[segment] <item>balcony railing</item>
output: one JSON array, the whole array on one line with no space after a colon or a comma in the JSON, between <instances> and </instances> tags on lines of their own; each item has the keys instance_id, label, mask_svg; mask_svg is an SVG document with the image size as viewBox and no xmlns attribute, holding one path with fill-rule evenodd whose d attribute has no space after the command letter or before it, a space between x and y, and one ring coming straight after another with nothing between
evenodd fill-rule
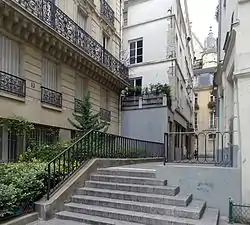
<instances>
[{"instance_id":1,"label":"balcony railing","mask_svg":"<svg viewBox=\"0 0 250 225\"><path fill-rule=\"evenodd\" d=\"M111 111L105 110L107 109L100 108L100 119L106 121L107 122L111 122Z\"/></svg>"},{"instance_id":2,"label":"balcony railing","mask_svg":"<svg viewBox=\"0 0 250 225\"><path fill-rule=\"evenodd\" d=\"M45 87L41 87L41 102L46 104L60 108L62 108L62 93L55 91Z\"/></svg>"},{"instance_id":3,"label":"balcony railing","mask_svg":"<svg viewBox=\"0 0 250 225\"><path fill-rule=\"evenodd\" d=\"M81 113L80 106L82 102L82 100L75 98L74 112L75 111L77 113Z\"/></svg>"},{"instance_id":4,"label":"balcony railing","mask_svg":"<svg viewBox=\"0 0 250 225\"><path fill-rule=\"evenodd\" d=\"M53 3L49 0L11 0L17 3L24 8L35 17L41 20L45 24L69 41L74 44L86 53L95 60L110 70L118 76L126 80L128 79L128 68L117 59L110 53L108 51L104 50L102 45L101 45L71 19ZM102 7L101 12L105 13L105 17L112 19L112 10L106 2Z\"/></svg>"},{"instance_id":5,"label":"balcony railing","mask_svg":"<svg viewBox=\"0 0 250 225\"><path fill-rule=\"evenodd\" d=\"M193 69L202 69L203 65L203 60L202 59L199 59L195 60L195 61L193 65Z\"/></svg>"},{"instance_id":6,"label":"balcony railing","mask_svg":"<svg viewBox=\"0 0 250 225\"><path fill-rule=\"evenodd\" d=\"M110 24L114 25L114 12L110 6L107 2L106 0L101 0L101 14Z\"/></svg>"},{"instance_id":7,"label":"balcony railing","mask_svg":"<svg viewBox=\"0 0 250 225\"><path fill-rule=\"evenodd\" d=\"M2 71L0 71L0 90L17 96L20 97L25 97L26 93L26 82L25 80L21 78L10 74Z\"/></svg>"}]
</instances>

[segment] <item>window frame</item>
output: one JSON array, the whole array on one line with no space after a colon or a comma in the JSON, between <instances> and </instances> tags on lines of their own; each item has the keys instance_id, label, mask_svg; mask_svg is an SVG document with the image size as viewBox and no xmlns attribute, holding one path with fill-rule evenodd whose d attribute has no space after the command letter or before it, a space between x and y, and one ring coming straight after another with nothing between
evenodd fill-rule
<instances>
[{"instance_id":1,"label":"window frame","mask_svg":"<svg viewBox=\"0 0 250 225\"><path fill-rule=\"evenodd\" d=\"M129 43L129 61L130 65L139 64L139 63L143 63L144 53L143 48L144 50L144 47L143 38L137 38L139 39L130 40ZM138 42L141 42L141 46L138 47ZM135 52L132 54L134 54L132 58L131 56L131 52ZM138 51L141 50L141 54L138 54ZM134 46L132 49L131 46L133 43L134 45ZM138 60L140 57L141 61L138 61ZM131 59L134 59L134 61L131 61Z\"/></svg>"}]
</instances>

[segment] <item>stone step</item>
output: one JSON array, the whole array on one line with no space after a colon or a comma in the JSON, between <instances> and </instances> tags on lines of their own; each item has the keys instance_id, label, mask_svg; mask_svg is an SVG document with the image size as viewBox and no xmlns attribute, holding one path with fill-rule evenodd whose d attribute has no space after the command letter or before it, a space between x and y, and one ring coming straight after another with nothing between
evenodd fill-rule
<instances>
[{"instance_id":1,"label":"stone step","mask_svg":"<svg viewBox=\"0 0 250 225\"><path fill-rule=\"evenodd\" d=\"M165 195L174 196L179 193L179 187L175 186L157 186L143 185L133 184L113 183L109 182L93 181L86 181L85 184L86 187L102 189L117 190L131 192L149 193L160 194Z\"/></svg>"},{"instance_id":2,"label":"stone step","mask_svg":"<svg viewBox=\"0 0 250 225\"><path fill-rule=\"evenodd\" d=\"M135 184L144 185L162 186L168 185L166 180L161 180L150 178L129 177L125 176L114 176L108 175L92 174L91 176L91 180L94 181L108 182L117 183Z\"/></svg>"},{"instance_id":3,"label":"stone step","mask_svg":"<svg viewBox=\"0 0 250 225\"><path fill-rule=\"evenodd\" d=\"M87 187L83 187L78 189L77 192L78 195L83 195L108 198L124 200L151 203L162 204L180 206L187 206L192 200L192 196L191 194L185 195L181 195L179 194L175 196L160 195L156 194L142 193L127 192L123 191L111 190L92 188Z\"/></svg>"},{"instance_id":4,"label":"stone step","mask_svg":"<svg viewBox=\"0 0 250 225\"><path fill-rule=\"evenodd\" d=\"M154 214L162 215L173 216L192 219L200 219L205 209L206 205L204 201L192 201L189 205L188 207L179 207L168 205L156 204L150 203L146 203L131 201L127 201L114 199L94 197L94 196L93 196L76 195L72 197L72 202L74 203L78 203L88 205L92 205L113 208L125 210L129 210L139 212Z\"/></svg>"},{"instance_id":5,"label":"stone step","mask_svg":"<svg viewBox=\"0 0 250 225\"><path fill-rule=\"evenodd\" d=\"M65 204L65 209L68 211L77 213L81 213L89 215L107 218L118 220L126 221L136 223L140 223L150 225L164 225L168 224L175 225L194 225L198 223L196 222L200 222L199 220L195 220L170 216L166 216L146 213L137 212L125 210L109 208L105 207L93 206L81 204L73 203L67 203L69 204ZM211 223L206 224L207 225Z\"/></svg>"},{"instance_id":6,"label":"stone step","mask_svg":"<svg viewBox=\"0 0 250 225\"><path fill-rule=\"evenodd\" d=\"M97 173L103 175L121 176L138 177L152 178L156 178L156 175L155 170L149 169L131 168L116 167L113 167L109 168L101 168L97 169Z\"/></svg>"},{"instance_id":7,"label":"stone step","mask_svg":"<svg viewBox=\"0 0 250 225\"><path fill-rule=\"evenodd\" d=\"M136 223L126 222L128 221L114 220L112 219L95 216L83 214L70 212L66 211L63 211L61 212L56 213L56 217L61 219L66 220L76 221L82 223L80 224L85 223L93 225L141 225L143 224ZM71 224L71 222L67 224Z\"/></svg>"}]
</instances>

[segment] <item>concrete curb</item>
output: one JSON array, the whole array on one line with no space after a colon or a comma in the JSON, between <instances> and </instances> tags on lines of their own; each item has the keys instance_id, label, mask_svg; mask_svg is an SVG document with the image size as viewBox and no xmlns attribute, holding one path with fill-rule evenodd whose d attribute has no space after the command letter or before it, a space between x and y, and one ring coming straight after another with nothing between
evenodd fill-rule
<instances>
[{"instance_id":1,"label":"concrete curb","mask_svg":"<svg viewBox=\"0 0 250 225\"><path fill-rule=\"evenodd\" d=\"M3 223L3 225L26 225L35 221L38 219L38 214L37 212L33 212L35 213L31 213L20 217L18 217L12 220L7 222L8 223Z\"/></svg>"}]
</instances>

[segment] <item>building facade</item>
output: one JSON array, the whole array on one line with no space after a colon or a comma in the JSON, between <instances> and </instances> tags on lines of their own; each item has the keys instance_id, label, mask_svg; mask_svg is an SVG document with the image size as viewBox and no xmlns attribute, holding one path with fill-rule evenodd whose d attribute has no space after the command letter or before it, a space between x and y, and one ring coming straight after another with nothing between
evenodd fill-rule
<instances>
[{"instance_id":1,"label":"building facade","mask_svg":"<svg viewBox=\"0 0 250 225\"><path fill-rule=\"evenodd\" d=\"M201 57L195 59L193 68L195 77L194 82L195 103L194 122L194 127L196 131L206 134L206 139L204 135L199 135L198 144L199 154L203 154L212 155L215 153L216 141L215 135L216 129L216 118L215 103L216 99L214 95L213 88L213 82L215 71L216 73L217 60L216 39L213 34L211 26L207 37L205 40L204 45L201 45L200 51L195 55ZM200 41L196 38L197 39L196 43Z\"/></svg>"},{"instance_id":2,"label":"building facade","mask_svg":"<svg viewBox=\"0 0 250 225\"><path fill-rule=\"evenodd\" d=\"M231 135L225 140L218 140L237 149L238 149L237 154L238 158L237 162L242 171L241 170L242 190L242 201L246 203L250 203L250 184L249 180L250 162L250 153L249 148L250 144L248 127L250 123L250 119L249 115L250 111L250 107L249 98L250 94L249 90L250 82L250 65L249 67L250 48L247 44L250 36L249 18L250 6L250 2L245 0L222 0L219 2L218 15L219 28L218 41L218 70L215 78L215 82L217 87L217 101L218 131L229 132Z\"/></svg>"},{"instance_id":3,"label":"building facade","mask_svg":"<svg viewBox=\"0 0 250 225\"><path fill-rule=\"evenodd\" d=\"M119 0L65 0L35 0L31 1L27 0L20 1L14 0L0 0L0 115L1 119L21 117L35 124L36 139L43 140L49 129L54 129L58 139L70 139L73 128L68 119L73 117L73 113L77 113L77 103L83 100L84 95L89 91L93 112L100 112L100 119L110 122L109 132L119 134L120 130L120 93L128 83L128 69L119 59L121 44L121 23L123 2ZM0 161L17 159L19 151L17 144L10 144L19 138L9 134L8 129L3 122L0 128Z\"/></svg>"},{"instance_id":4,"label":"building facade","mask_svg":"<svg viewBox=\"0 0 250 225\"><path fill-rule=\"evenodd\" d=\"M168 84L171 88L171 95L172 103L170 108L174 115L173 120L173 125L168 131L182 131L187 130L188 124L192 123L193 109L193 101L192 78L193 80L192 63L193 54L192 47L192 43L190 33L189 21L186 4L181 5L180 0L157 0L133 1L129 0L125 1L123 27L123 59L129 67L129 74L131 85L139 87L143 94L143 89L147 88L152 84Z\"/></svg>"}]
</instances>

